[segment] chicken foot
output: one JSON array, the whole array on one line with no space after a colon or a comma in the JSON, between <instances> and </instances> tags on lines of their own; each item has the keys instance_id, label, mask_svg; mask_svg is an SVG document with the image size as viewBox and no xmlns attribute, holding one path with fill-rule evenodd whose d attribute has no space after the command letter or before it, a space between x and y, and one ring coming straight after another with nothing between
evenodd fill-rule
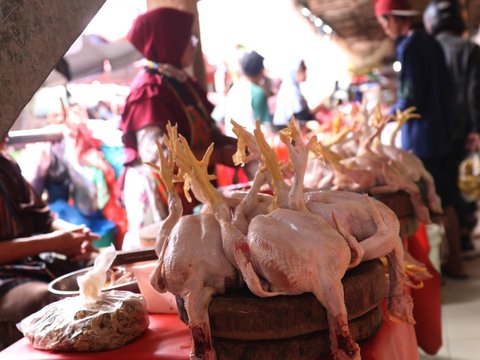
<instances>
[{"instance_id":1,"label":"chicken foot","mask_svg":"<svg viewBox=\"0 0 480 360\"><path fill-rule=\"evenodd\" d=\"M327 318L329 325L329 329L330 347L335 360L361 360L360 348L356 342L351 337L348 326L348 322L347 311L344 300L344 294L343 287L336 285L337 281L341 281L341 279L332 279L323 275L322 279L317 279L321 282L322 291L314 291L314 294L318 301L323 304L327 310Z\"/></svg>"},{"instance_id":2,"label":"chicken foot","mask_svg":"<svg viewBox=\"0 0 480 360\"><path fill-rule=\"evenodd\" d=\"M197 288L188 293L184 298L184 303L188 318L188 326L190 330L193 341L193 345L190 355L190 360L216 360L216 355L212 345L211 332L209 322L208 307L214 295L217 293L216 289L209 287L197 287Z\"/></svg>"}]
</instances>

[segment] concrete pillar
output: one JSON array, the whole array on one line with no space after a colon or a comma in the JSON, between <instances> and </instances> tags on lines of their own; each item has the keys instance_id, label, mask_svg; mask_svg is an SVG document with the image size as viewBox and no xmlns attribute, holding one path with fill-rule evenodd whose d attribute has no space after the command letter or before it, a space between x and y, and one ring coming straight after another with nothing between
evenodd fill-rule
<instances>
[{"instance_id":1,"label":"concrete pillar","mask_svg":"<svg viewBox=\"0 0 480 360\"><path fill-rule=\"evenodd\" d=\"M44 0L40 1L18 0L1 0L0 5L0 121L0 138L4 137L22 110L53 69L56 64L82 32L106 0Z\"/></svg>"},{"instance_id":2,"label":"concrete pillar","mask_svg":"<svg viewBox=\"0 0 480 360\"><path fill-rule=\"evenodd\" d=\"M194 15L193 33L200 39L200 32L198 15L197 4L197 0L147 0L147 9L153 9L159 7L171 7L193 13ZM193 74L194 76L205 89L206 87L206 76L205 63L203 58L202 47L201 42L199 42L193 66Z\"/></svg>"}]
</instances>

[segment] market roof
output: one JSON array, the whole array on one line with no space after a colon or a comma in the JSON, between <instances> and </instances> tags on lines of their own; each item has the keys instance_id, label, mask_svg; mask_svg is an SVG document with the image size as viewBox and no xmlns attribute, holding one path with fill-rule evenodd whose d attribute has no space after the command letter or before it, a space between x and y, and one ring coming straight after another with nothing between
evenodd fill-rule
<instances>
[{"instance_id":1,"label":"market roof","mask_svg":"<svg viewBox=\"0 0 480 360\"><path fill-rule=\"evenodd\" d=\"M378 24L373 11L373 6L374 0L296 0L299 4L307 7L316 16L320 18L328 24L339 37L351 43L356 42L378 42L386 37ZM467 19L468 28L472 34L478 30L480 22L480 0L460 1L466 3L467 9L465 15ZM413 8L422 12L430 0L416 0L411 2Z\"/></svg>"}]
</instances>

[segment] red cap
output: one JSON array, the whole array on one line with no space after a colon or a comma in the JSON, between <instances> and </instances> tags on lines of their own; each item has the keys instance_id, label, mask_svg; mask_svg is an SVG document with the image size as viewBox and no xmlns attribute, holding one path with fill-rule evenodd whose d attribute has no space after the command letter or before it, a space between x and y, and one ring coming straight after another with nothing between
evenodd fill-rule
<instances>
[{"instance_id":1,"label":"red cap","mask_svg":"<svg viewBox=\"0 0 480 360\"><path fill-rule=\"evenodd\" d=\"M410 16L415 16L419 14L419 12L412 9L408 0L375 0L375 14L377 17L385 15Z\"/></svg>"}]
</instances>

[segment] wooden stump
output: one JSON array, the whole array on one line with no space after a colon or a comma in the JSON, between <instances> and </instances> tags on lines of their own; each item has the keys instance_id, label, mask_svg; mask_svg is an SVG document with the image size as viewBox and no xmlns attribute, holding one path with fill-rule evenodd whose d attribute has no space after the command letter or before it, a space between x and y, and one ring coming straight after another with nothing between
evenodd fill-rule
<instances>
[{"instance_id":1,"label":"wooden stump","mask_svg":"<svg viewBox=\"0 0 480 360\"><path fill-rule=\"evenodd\" d=\"M213 337L213 344L216 351L218 360L245 360L249 359L276 360L292 360L296 359L307 360L313 360L326 355L330 354L330 342L327 329L322 331L284 339L247 341L241 340L235 340ZM379 305L364 315L358 318L349 321L349 327L351 336L357 341L364 340L376 334L383 321L383 311Z\"/></svg>"},{"instance_id":2,"label":"wooden stump","mask_svg":"<svg viewBox=\"0 0 480 360\"><path fill-rule=\"evenodd\" d=\"M398 192L389 194L383 194L372 196L376 199L380 201L389 207L397 216L399 220L400 224L400 238L408 237L416 233L418 227L418 223L413 207L411 203L410 197L407 193L403 191Z\"/></svg>"},{"instance_id":3,"label":"wooden stump","mask_svg":"<svg viewBox=\"0 0 480 360\"><path fill-rule=\"evenodd\" d=\"M252 294L246 288L236 292L214 297L209 308L209 313L213 342L218 358L231 360L242 359L314 359L330 353L327 317L325 309L310 292L295 296L280 296L268 298L259 298ZM352 337L357 341L369 338L376 333L383 320L383 315L380 305L387 292L384 268L379 260L373 260L362 264L348 271L342 281L349 320L349 326ZM186 314L179 298L180 317L186 324Z\"/></svg>"},{"instance_id":4,"label":"wooden stump","mask_svg":"<svg viewBox=\"0 0 480 360\"><path fill-rule=\"evenodd\" d=\"M371 195L372 196L386 205L396 214L399 219L407 217L415 216L414 210L410 200L410 196L406 192L402 191L397 191L399 192L387 194Z\"/></svg>"}]
</instances>

